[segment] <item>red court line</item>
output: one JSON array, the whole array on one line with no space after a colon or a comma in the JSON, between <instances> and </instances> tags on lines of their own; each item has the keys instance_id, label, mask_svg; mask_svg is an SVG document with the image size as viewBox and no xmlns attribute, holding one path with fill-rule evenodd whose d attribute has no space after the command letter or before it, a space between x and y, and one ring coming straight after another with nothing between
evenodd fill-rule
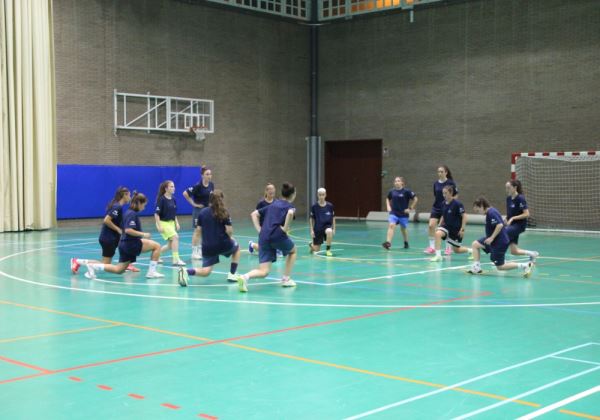
<instances>
[{"instance_id":1,"label":"red court line","mask_svg":"<svg viewBox=\"0 0 600 420\"><path fill-rule=\"evenodd\" d=\"M84 381L80 378L71 376L72 377L67 378L73 381L80 382Z\"/></svg>"},{"instance_id":2,"label":"red court line","mask_svg":"<svg viewBox=\"0 0 600 420\"><path fill-rule=\"evenodd\" d=\"M70 367L47 372L36 376L49 375L111 364L181 351L186 350L247 339L271 335L280 333L317 327L368 318L389 314L417 309L421 307L434 306L456 301L472 299L478 297L488 296L492 293L486 291L479 294L448 299L407 307L397 308L355 316L308 324L246 335L195 344L136 355ZM35 376L30 374L30 376L10 379L5 381L0 381L0 384L7 382L11 382L28 379Z\"/></svg>"},{"instance_id":3,"label":"red court line","mask_svg":"<svg viewBox=\"0 0 600 420\"><path fill-rule=\"evenodd\" d=\"M8 379L0 381L0 385L2 384L19 381L33 378L42 376L46 376L51 374L53 373L37 373L39 374L35 374L24 376Z\"/></svg>"},{"instance_id":4,"label":"red court line","mask_svg":"<svg viewBox=\"0 0 600 420\"><path fill-rule=\"evenodd\" d=\"M140 399L140 400L145 398L145 397L140 395L131 393L132 394L128 394L129 397L136 399Z\"/></svg>"},{"instance_id":5,"label":"red court line","mask_svg":"<svg viewBox=\"0 0 600 420\"><path fill-rule=\"evenodd\" d=\"M199 416L197 417L201 417L210 420L218 420L218 417L212 416L202 413L197 415Z\"/></svg>"},{"instance_id":6,"label":"red court line","mask_svg":"<svg viewBox=\"0 0 600 420\"><path fill-rule=\"evenodd\" d=\"M178 406L168 403L162 403L161 406L175 410L176 410L182 407Z\"/></svg>"},{"instance_id":7,"label":"red court line","mask_svg":"<svg viewBox=\"0 0 600 420\"><path fill-rule=\"evenodd\" d=\"M22 362L12 359L6 357L0 356L0 360L16 365L27 368L39 371L45 373L52 373L52 371L33 365Z\"/></svg>"},{"instance_id":8,"label":"red court line","mask_svg":"<svg viewBox=\"0 0 600 420\"><path fill-rule=\"evenodd\" d=\"M97 387L103 390L109 391L113 390L113 388L109 386L105 385L97 385Z\"/></svg>"}]
</instances>

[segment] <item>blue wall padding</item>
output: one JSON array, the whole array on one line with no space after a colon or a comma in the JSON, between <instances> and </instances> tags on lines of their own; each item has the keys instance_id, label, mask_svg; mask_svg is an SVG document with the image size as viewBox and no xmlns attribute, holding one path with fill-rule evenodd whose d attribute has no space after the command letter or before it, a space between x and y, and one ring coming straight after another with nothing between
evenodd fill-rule
<instances>
[{"instance_id":1,"label":"blue wall padding","mask_svg":"<svg viewBox=\"0 0 600 420\"><path fill-rule=\"evenodd\" d=\"M175 197L177 201L179 215L191 214L192 208L182 195L186 188L195 184L201 179L200 172L200 167L178 166L114 166L92 165L57 165L57 219L63 219L104 217L106 206L113 197L118 186L125 186L131 191L136 190L145 194L148 198L148 204L142 215L153 215L154 205L159 186L162 181L169 179L175 183Z\"/></svg>"}]
</instances>

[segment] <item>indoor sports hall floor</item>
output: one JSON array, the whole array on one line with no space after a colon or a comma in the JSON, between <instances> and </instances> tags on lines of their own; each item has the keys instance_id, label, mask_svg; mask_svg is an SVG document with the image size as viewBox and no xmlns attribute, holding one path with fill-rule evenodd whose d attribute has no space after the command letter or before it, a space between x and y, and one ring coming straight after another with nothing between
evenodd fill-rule
<instances>
[{"instance_id":1,"label":"indoor sports hall floor","mask_svg":"<svg viewBox=\"0 0 600 420\"><path fill-rule=\"evenodd\" d=\"M384 251L380 245L385 235L386 223L339 222L333 258L308 255L306 223L296 222L293 233L300 252L293 276L299 287L287 290L276 285L282 262L275 263L271 279L251 282L247 295L225 281L228 262L222 262L209 279L193 278L189 288L179 288L173 268L162 266L165 279L148 281L144 277L146 259L141 260L142 273L120 276L103 273L94 281L69 273L70 256L98 258L97 227L65 227L45 232L3 234L0 244L0 419L66 418L97 419L115 418L334 419L370 417L380 419L516 418L532 413L555 419L600 418L600 237L530 232L521 235L521 246L542 252L532 278L526 281L516 272L501 274L489 269L482 277L465 274L466 256L455 256L441 263L430 263L421 252L426 242L425 224L410 225L412 249ZM243 246L256 235L249 223L237 223L234 234ZM257 258L244 251L240 266L242 272L257 265ZM469 226L468 242L482 235L484 226ZM191 231L183 231L183 255L188 259Z\"/></svg>"}]
</instances>

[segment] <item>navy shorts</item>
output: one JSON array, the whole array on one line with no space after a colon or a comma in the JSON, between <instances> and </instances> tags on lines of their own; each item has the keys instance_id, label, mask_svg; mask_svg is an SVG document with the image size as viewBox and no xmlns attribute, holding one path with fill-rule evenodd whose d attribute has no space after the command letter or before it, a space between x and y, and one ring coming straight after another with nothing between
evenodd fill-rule
<instances>
[{"instance_id":1,"label":"navy shorts","mask_svg":"<svg viewBox=\"0 0 600 420\"><path fill-rule=\"evenodd\" d=\"M235 241L231 240L229 246L224 250L220 252L215 255L207 254L203 248L202 261L202 267L209 267L215 265L220 262L219 257L221 255L228 258L233 254L239 249L239 244Z\"/></svg>"},{"instance_id":2,"label":"navy shorts","mask_svg":"<svg viewBox=\"0 0 600 420\"><path fill-rule=\"evenodd\" d=\"M439 220L442 216L443 214L442 209L437 209L439 208L432 207L430 214L430 219L437 219Z\"/></svg>"},{"instance_id":3,"label":"navy shorts","mask_svg":"<svg viewBox=\"0 0 600 420\"><path fill-rule=\"evenodd\" d=\"M119 262L122 263L128 262L133 264L136 260L136 258L142 253L143 244L141 240L137 241L121 241L118 246L120 255Z\"/></svg>"},{"instance_id":4,"label":"navy shorts","mask_svg":"<svg viewBox=\"0 0 600 420\"><path fill-rule=\"evenodd\" d=\"M446 240L449 244L455 247L461 247L463 238L460 234L460 230L450 230L445 226L441 226L436 229L444 233L444 235L442 239Z\"/></svg>"},{"instance_id":5,"label":"navy shorts","mask_svg":"<svg viewBox=\"0 0 600 420\"><path fill-rule=\"evenodd\" d=\"M259 263L263 263L274 262L277 260L276 253L277 249L281 251L283 256L287 256L290 252L295 246L294 242L290 238L286 238L279 241L273 242L269 241L265 242L259 242Z\"/></svg>"},{"instance_id":6,"label":"navy shorts","mask_svg":"<svg viewBox=\"0 0 600 420\"><path fill-rule=\"evenodd\" d=\"M203 208L193 207L192 214L192 228L194 229L199 226L197 224L199 214L200 212Z\"/></svg>"},{"instance_id":7,"label":"navy shorts","mask_svg":"<svg viewBox=\"0 0 600 420\"><path fill-rule=\"evenodd\" d=\"M99 241L100 244L102 249L102 256L106 258L112 258L115 254L119 244L119 238L114 238L116 239L111 240L100 238Z\"/></svg>"},{"instance_id":8,"label":"navy shorts","mask_svg":"<svg viewBox=\"0 0 600 420\"><path fill-rule=\"evenodd\" d=\"M483 237L477 240L479 243L484 246L484 251L486 254L490 254L490 259L494 264L496 266L501 266L505 264L505 255L509 245L508 243L502 243L491 246L484 243L486 237Z\"/></svg>"},{"instance_id":9,"label":"navy shorts","mask_svg":"<svg viewBox=\"0 0 600 420\"><path fill-rule=\"evenodd\" d=\"M388 216L388 221L390 224L394 224L399 225L403 228L407 228L408 224L408 219L409 221L408 215L400 217L392 213L391 212Z\"/></svg>"},{"instance_id":10,"label":"navy shorts","mask_svg":"<svg viewBox=\"0 0 600 420\"><path fill-rule=\"evenodd\" d=\"M519 236L519 235L525 231L525 229L520 226L512 224L510 225L505 227L508 236L509 238L509 242L511 243L518 244Z\"/></svg>"},{"instance_id":11,"label":"navy shorts","mask_svg":"<svg viewBox=\"0 0 600 420\"><path fill-rule=\"evenodd\" d=\"M329 225L327 225L322 229L324 230L314 231L315 237L314 235L313 242L312 240L313 245L321 245L326 240L326 236L325 231L329 228L333 228Z\"/></svg>"}]
</instances>

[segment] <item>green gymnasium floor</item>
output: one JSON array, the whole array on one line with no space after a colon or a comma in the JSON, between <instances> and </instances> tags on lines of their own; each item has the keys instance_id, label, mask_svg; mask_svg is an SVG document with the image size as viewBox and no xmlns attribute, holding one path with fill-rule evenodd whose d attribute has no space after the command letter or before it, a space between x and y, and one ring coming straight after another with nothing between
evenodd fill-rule
<instances>
[{"instance_id":1,"label":"green gymnasium floor","mask_svg":"<svg viewBox=\"0 0 600 420\"><path fill-rule=\"evenodd\" d=\"M223 261L209 279L193 278L189 288L179 288L173 268L161 267L166 279L145 280L146 257L139 262L143 273L120 276L103 273L94 281L69 273L69 257L99 258L98 227L62 228L51 231L1 235L0 248L0 419L214 418L225 419L335 419L367 417L385 419L515 418L523 416L563 419L576 418L600 419L600 237L526 232L521 238L522 247L542 252L532 278L525 281L518 272L499 274L486 265L486 274L474 277L464 273L467 257L454 255L442 263L430 263L421 252L426 243L425 223L410 227L412 249L384 251L380 245L385 236L386 223L340 222L332 259L307 254L307 224L295 223L293 234L300 251L293 277L299 287L287 290L276 285L283 263L276 263L269 279L251 282L249 294L241 294L224 279L229 263ZM243 247L256 236L249 223L235 225L236 237ZM242 273L257 265L257 258L244 251L240 266ZM467 243L482 235L483 226L469 226ZM184 259L189 259L190 231L182 233Z\"/></svg>"}]
</instances>

